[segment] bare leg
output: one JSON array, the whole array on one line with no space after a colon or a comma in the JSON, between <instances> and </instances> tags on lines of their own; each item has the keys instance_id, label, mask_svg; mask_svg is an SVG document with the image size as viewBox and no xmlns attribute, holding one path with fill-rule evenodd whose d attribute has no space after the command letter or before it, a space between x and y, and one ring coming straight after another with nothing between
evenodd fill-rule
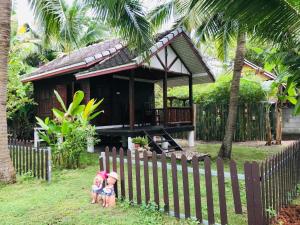
<instances>
[{"instance_id":1,"label":"bare leg","mask_svg":"<svg viewBox=\"0 0 300 225\"><path fill-rule=\"evenodd\" d=\"M105 206L106 208L109 207L110 197L111 196L106 196L105 201Z\"/></svg>"},{"instance_id":2,"label":"bare leg","mask_svg":"<svg viewBox=\"0 0 300 225\"><path fill-rule=\"evenodd\" d=\"M106 207L107 196L103 196L103 207Z\"/></svg>"},{"instance_id":3,"label":"bare leg","mask_svg":"<svg viewBox=\"0 0 300 225\"><path fill-rule=\"evenodd\" d=\"M95 204L97 201L97 193L92 192L92 202L90 203Z\"/></svg>"}]
</instances>

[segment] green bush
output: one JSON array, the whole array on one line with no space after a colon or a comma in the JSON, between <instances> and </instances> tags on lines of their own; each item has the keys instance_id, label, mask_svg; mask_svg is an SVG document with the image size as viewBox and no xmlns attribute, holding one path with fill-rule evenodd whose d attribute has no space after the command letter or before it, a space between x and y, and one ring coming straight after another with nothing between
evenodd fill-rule
<instances>
[{"instance_id":1,"label":"green bush","mask_svg":"<svg viewBox=\"0 0 300 225\"><path fill-rule=\"evenodd\" d=\"M193 91L194 103L200 104L206 106L204 105L217 104L228 104L230 95L230 87L232 76L230 75L223 75L214 83L207 84L193 85ZM256 78L256 77L252 75L248 75L241 78L240 90L239 95L239 99L240 103L256 103L265 100L265 95L261 85L261 81ZM184 97L188 97L188 87L176 87L168 90L168 96Z\"/></svg>"},{"instance_id":2,"label":"green bush","mask_svg":"<svg viewBox=\"0 0 300 225\"><path fill-rule=\"evenodd\" d=\"M73 101L68 108L65 106L63 101L57 92L55 91L56 96L61 105L62 111L56 108L52 109L54 119L46 118L44 121L37 117L38 124L44 129L40 133L40 137L51 146L54 165L64 168L75 168L79 167L80 155L86 150L89 139L89 144L97 143L95 126L90 125L90 121L104 111L96 111L102 101L97 102L96 100L92 99L86 105L80 104L84 98L84 94L82 91L78 91L74 94ZM94 143L90 143L91 140Z\"/></svg>"}]
</instances>

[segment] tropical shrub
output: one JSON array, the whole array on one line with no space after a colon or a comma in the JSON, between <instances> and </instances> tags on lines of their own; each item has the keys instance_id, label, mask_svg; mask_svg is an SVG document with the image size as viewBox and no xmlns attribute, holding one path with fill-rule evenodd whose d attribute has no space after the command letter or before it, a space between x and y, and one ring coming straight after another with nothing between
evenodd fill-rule
<instances>
[{"instance_id":1,"label":"tropical shrub","mask_svg":"<svg viewBox=\"0 0 300 225\"><path fill-rule=\"evenodd\" d=\"M218 104L228 104L230 96L230 88L232 76L230 75L223 75L215 83L194 85L193 90L194 103L203 105ZM254 76L249 74L249 75L245 76L241 78L241 82L239 95L239 99L240 103L256 103L265 99L265 95L261 85L261 81ZM174 96L182 98L188 98L188 87L176 87L168 90L168 96Z\"/></svg>"},{"instance_id":2,"label":"tropical shrub","mask_svg":"<svg viewBox=\"0 0 300 225\"><path fill-rule=\"evenodd\" d=\"M96 101L95 99L91 99L86 105L80 103L84 100L84 94L82 91L78 91L74 94L72 103L67 108L59 94L54 90L57 99L61 106L62 110L54 108L52 110L54 117L53 119L47 118L43 121L41 118L36 118L38 123L43 130L38 134L52 149L52 155L54 164L62 168L75 168L79 167L80 157L81 153L87 149L87 140L91 138L94 142L98 141L95 136L96 134L95 127L89 122L104 111L96 111L102 101Z\"/></svg>"},{"instance_id":3,"label":"tropical shrub","mask_svg":"<svg viewBox=\"0 0 300 225\"><path fill-rule=\"evenodd\" d=\"M30 140L33 133L33 129L35 121L34 114L34 110L35 104L33 98L33 91L32 84L28 83L22 84L20 76L29 72L33 69L23 61L22 54L20 54L21 50L17 51L13 51L16 43L12 43L12 50L9 55L8 72L7 98L7 118L9 133L15 138L21 139L25 139ZM24 51L24 48L21 49Z\"/></svg>"}]
</instances>

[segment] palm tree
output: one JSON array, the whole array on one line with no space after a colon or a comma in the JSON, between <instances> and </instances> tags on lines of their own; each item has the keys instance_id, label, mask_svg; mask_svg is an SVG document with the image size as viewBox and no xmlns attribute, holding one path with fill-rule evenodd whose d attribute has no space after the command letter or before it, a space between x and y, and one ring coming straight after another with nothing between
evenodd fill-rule
<instances>
[{"instance_id":1,"label":"palm tree","mask_svg":"<svg viewBox=\"0 0 300 225\"><path fill-rule=\"evenodd\" d=\"M76 16L75 9L85 10L87 14L86 17L91 17L102 21L110 27L109 32L117 34L128 42L130 47L134 47L139 50L144 50L151 45L152 39L150 23L146 19L144 10L139 0L94 0L76 1L72 4L76 5L72 9L67 9L67 3L63 0L28 0L34 13L36 19L44 29L44 34L52 34L46 37L45 42L49 43L52 39L56 39L56 43L62 44L63 42L70 43L74 46L78 47L79 40L86 38L81 38L79 34L82 33L82 29L78 21L81 21L79 14L77 18Z\"/></svg>"},{"instance_id":2,"label":"palm tree","mask_svg":"<svg viewBox=\"0 0 300 225\"><path fill-rule=\"evenodd\" d=\"M0 17L0 64L1 62L0 71L0 88L1 92L0 97L0 128L1 126L0 133L0 182L10 183L15 182L16 178L15 172L10 157L8 148L7 127L6 112L7 80L7 68L9 47L10 31L11 2L10 0L2 0L0 3L0 8L1 12Z\"/></svg>"},{"instance_id":3,"label":"palm tree","mask_svg":"<svg viewBox=\"0 0 300 225\"><path fill-rule=\"evenodd\" d=\"M235 130L240 80L241 73L245 55L246 34L249 34L257 38L258 37L262 40L268 40L278 43L286 41L286 34L293 38L300 31L300 13L287 1L254 0L250 1L246 0L235 1L227 0L188 0L184 1L176 0L171 0L166 3L157 7L150 15L151 20L155 26L159 25L172 17L176 19L176 26L181 25L185 26L189 31L196 31L196 34L201 34L197 39L202 40L207 37L217 38L220 42L223 49L227 47L228 40L236 36L236 53L234 63L234 67L229 106L229 114L227 119L225 135L220 149L219 156L225 158L231 158L232 141Z\"/></svg>"}]
</instances>

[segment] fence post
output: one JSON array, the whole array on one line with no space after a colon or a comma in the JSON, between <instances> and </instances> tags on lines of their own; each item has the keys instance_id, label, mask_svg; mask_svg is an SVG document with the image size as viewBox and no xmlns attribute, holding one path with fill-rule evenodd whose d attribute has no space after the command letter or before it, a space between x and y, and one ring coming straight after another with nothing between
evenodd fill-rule
<instances>
[{"instance_id":1,"label":"fence post","mask_svg":"<svg viewBox=\"0 0 300 225\"><path fill-rule=\"evenodd\" d=\"M102 166L103 171L106 171L106 156L105 152L101 152L100 157L102 159L103 167Z\"/></svg>"},{"instance_id":2,"label":"fence post","mask_svg":"<svg viewBox=\"0 0 300 225\"><path fill-rule=\"evenodd\" d=\"M248 221L248 225L264 225L263 222L263 215L261 189L261 182L260 177L259 166L257 162L253 162L253 163L246 162L244 165L245 175L246 197L247 201Z\"/></svg>"},{"instance_id":3,"label":"fence post","mask_svg":"<svg viewBox=\"0 0 300 225\"><path fill-rule=\"evenodd\" d=\"M38 128L34 128L34 148L37 148L38 146L39 137L38 132Z\"/></svg>"},{"instance_id":4,"label":"fence post","mask_svg":"<svg viewBox=\"0 0 300 225\"><path fill-rule=\"evenodd\" d=\"M51 151L51 147L49 147L47 148L48 154L48 172L47 177L48 175L48 180L49 184L51 182L52 168L52 160Z\"/></svg>"}]
</instances>

